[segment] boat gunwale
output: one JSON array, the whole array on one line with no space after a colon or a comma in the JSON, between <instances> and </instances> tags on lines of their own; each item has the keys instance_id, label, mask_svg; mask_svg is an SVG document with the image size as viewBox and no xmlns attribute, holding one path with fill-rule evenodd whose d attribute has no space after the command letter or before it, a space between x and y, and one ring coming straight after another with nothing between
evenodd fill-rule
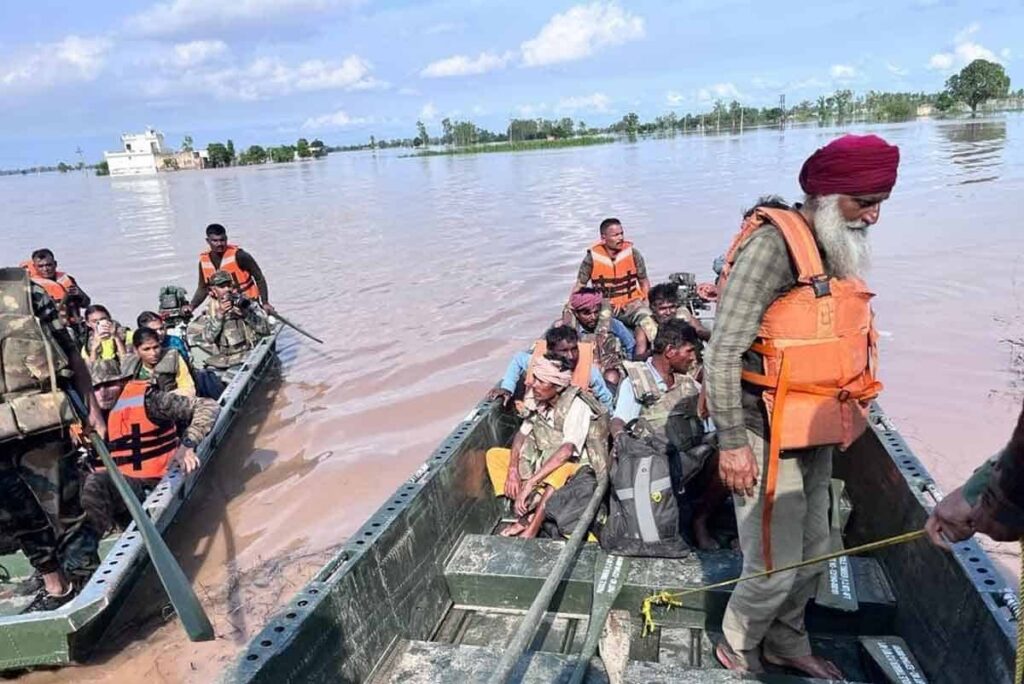
<instances>
[{"instance_id":1,"label":"boat gunwale","mask_svg":"<svg viewBox=\"0 0 1024 684\"><path fill-rule=\"evenodd\" d=\"M149 555L133 521L127 528L117 535L113 544L80 593L71 601L55 610L0 616L0 628L6 632L23 628L39 631L48 622L63 629L66 641L66 652L36 657L0 657L0 671L39 665L59 665L69 663L73 658L72 637L118 602L134 585L134 581L149 564ZM217 401L221 411L211 431L198 446L199 469L186 477L178 463L172 461L166 474L143 502L143 507L161 535L170 526L184 503L198 484L205 470L216 457L218 448L229 432L242 404L266 369L284 325L278 322L271 333L259 340Z\"/></svg>"},{"instance_id":2,"label":"boat gunwale","mask_svg":"<svg viewBox=\"0 0 1024 684\"><path fill-rule=\"evenodd\" d=\"M422 465L375 511L313 578L279 609L249 641L247 646L219 680L226 682L250 682L260 676L262 667L291 646L303 621L323 601L328 599L332 587L357 568L359 560L370 551L387 528L398 519L448 460L459 454L458 446L465 434L497 410L495 402L483 399L441 442ZM987 553L974 538L954 545L951 554L959 566L963 577L970 581L992 618L996 621L1004 635L1012 642L1016 634L1015 623L1008 615L1009 609L1002 597L1013 591L998 572ZM869 422L873 437L903 477L907 488L926 516L936 504L927 497L929 490L941 499L942 495L926 467L919 461L880 406L873 402ZM384 660L384 652L374 669ZM311 646L306 652L317 650ZM321 638L327 638L325 629Z\"/></svg>"}]
</instances>

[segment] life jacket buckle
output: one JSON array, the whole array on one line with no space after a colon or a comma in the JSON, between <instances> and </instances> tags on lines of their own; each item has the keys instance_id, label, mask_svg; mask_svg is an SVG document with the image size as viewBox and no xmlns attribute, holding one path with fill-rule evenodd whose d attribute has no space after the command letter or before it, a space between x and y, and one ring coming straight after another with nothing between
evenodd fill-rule
<instances>
[{"instance_id":1,"label":"life jacket buckle","mask_svg":"<svg viewBox=\"0 0 1024 684\"><path fill-rule=\"evenodd\" d=\"M826 297L831 295L829 279L828 275L816 275L818 276L813 276L810 283L816 298Z\"/></svg>"}]
</instances>

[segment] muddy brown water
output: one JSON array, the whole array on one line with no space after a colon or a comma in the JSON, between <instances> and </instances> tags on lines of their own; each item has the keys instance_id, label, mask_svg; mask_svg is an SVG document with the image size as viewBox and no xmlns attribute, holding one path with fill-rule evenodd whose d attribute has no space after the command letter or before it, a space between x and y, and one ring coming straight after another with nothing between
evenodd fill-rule
<instances>
[{"instance_id":1,"label":"muddy brown water","mask_svg":"<svg viewBox=\"0 0 1024 684\"><path fill-rule=\"evenodd\" d=\"M422 158L352 152L309 163L170 174L149 178L115 179L76 174L0 178L2 260L13 264L41 245L55 249L61 267L126 324L155 303L159 286L175 282L194 289L203 226L214 221L227 225L231 239L256 255L269 279L272 303L326 341L322 348L286 332L280 342L281 371L262 384L169 539L216 623L216 642L189 644L176 622L163 620L164 599L153 578L140 586L95 658L83 666L25 676L23 681L212 682L262 624L420 463L501 373L511 353L526 346L557 315L585 249L605 216L618 216L648 261L653 281L683 269L710 280L712 259L726 247L743 209L767 191L797 198L796 172L806 155L838 133L833 129L805 128L714 137L691 136L534 153ZM902 148L900 180L873 234L875 257L871 277L882 340L882 405L942 486L949 490L1007 439L1023 393L1019 340L1024 337L1024 241L1020 213L1024 184L1024 117L1012 114L978 121L925 121L872 128ZM1007 569L1015 565L1012 548L994 547Z\"/></svg>"}]
</instances>

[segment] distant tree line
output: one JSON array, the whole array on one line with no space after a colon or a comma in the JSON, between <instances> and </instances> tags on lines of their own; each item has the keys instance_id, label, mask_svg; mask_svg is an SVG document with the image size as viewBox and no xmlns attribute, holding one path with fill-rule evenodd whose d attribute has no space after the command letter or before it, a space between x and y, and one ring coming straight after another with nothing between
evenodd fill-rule
<instances>
[{"instance_id":1,"label":"distant tree line","mask_svg":"<svg viewBox=\"0 0 1024 684\"><path fill-rule=\"evenodd\" d=\"M422 121L417 121L415 137L384 140L371 135L368 143L335 147L331 151L348 151L397 147L425 148L430 146L465 147L495 143L561 139L599 134L640 135L659 135L695 132L737 132L747 128L781 126L790 123L818 123L822 125L840 125L858 122L893 122L914 119L922 107L943 116L969 110L974 114L983 103L993 101L1001 108L1024 109L1024 88L1010 93L1010 80L1001 64L978 59L947 80L945 90L936 93L914 92L887 93L872 90L860 95L848 89L840 89L812 100L803 100L789 106L751 107L737 101L715 100L706 111L681 114L671 112L643 122L635 112L626 113L620 120L605 127L590 127L583 121L573 122L572 118L552 119L512 118L504 132L491 132L470 121L442 119L440 135L432 137Z\"/></svg>"},{"instance_id":2,"label":"distant tree line","mask_svg":"<svg viewBox=\"0 0 1024 684\"><path fill-rule=\"evenodd\" d=\"M295 144L265 147L258 145L252 145L238 154L232 140L228 139L226 143L214 142L207 144L207 165L215 168L261 164L270 162L275 163L291 162L297 159L318 158L325 156L330 150L319 138L310 141L305 138L299 138Z\"/></svg>"}]
</instances>

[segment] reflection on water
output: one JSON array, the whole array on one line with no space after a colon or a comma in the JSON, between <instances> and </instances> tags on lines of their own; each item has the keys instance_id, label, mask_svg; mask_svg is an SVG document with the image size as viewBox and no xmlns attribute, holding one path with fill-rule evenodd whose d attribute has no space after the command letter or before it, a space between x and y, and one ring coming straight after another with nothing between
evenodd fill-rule
<instances>
[{"instance_id":1,"label":"reflection on water","mask_svg":"<svg viewBox=\"0 0 1024 684\"><path fill-rule=\"evenodd\" d=\"M942 124L936 127L944 141L943 150L954 165L956 182L963 184L993 181L999 178L1000 168L1002 164L1002 151L1006 144L1007 128L1005 121L971 121Z\"/></svg>"},{"instance_id":2,"label":"reflection on water","mask_svg":"<svg viewBox=\"0 0 1024 684\"><path fill-rule=\"evenodd\" d=\"M262 572L268 566L338 545L416 467L498 376L511 353L528 345L557 315L601 219L617 215L646 259L654 282L682 269L710 279L712 260L726 249L745 208L767 192L798 200L797 172L805 157L839 131L810 127L758 131L739 136L689 136L532 153L402 159L393 153L347 153L301 164L185 172L129 181L72 174L0 179L4 261L17 261L41 245L53 247L62 266L123 322L154 306L159 287L172 281L193 288L206 223L226 225L231 239L255 255L269 279L271 301L285 314L327 341L320 347L287 332L280 342L284 378L267 405L252 407L217 474L219 496L186 509L173 544L217 615L244 610L213 644L185 644L176 625L153 625L144 642L129 632L118 642L124 653L74 672L77 680L138 681L138 675L213 682L220 666L302 577ZM947 489L1004 441L1018 409L1006 352L997 340L1021 338L1024 237L1017 224L1018 198L1024 190L1024 118L1009 114L1004 120L926 121L881 126L873 129L901 147L900 179L872 234L876 262L871 277L882 340L883 406ZM231 584L253 576L261 578L239 604Z\"/></svg>"}]
</instances>

